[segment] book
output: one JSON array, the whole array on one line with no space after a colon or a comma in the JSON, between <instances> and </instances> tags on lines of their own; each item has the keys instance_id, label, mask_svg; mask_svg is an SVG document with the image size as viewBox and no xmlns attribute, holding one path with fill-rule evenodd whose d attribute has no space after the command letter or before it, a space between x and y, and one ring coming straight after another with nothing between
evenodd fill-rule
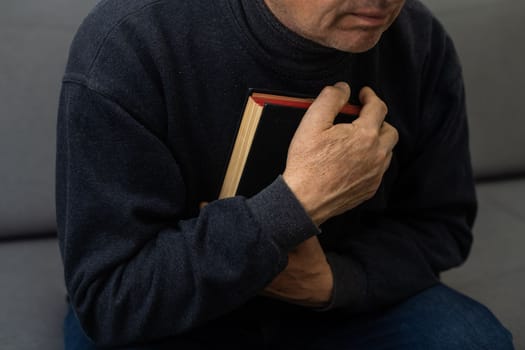
<instances>
[{"instance_id":1,"label":"book","mask_svg":"<svg viewBox=\"0 0 525 350\"><path fill-rule=\"evenodd\" d=\"M220 193L218 198L225 198L240 195L248 197L253 196L274 181L276 177L284 171L286 164L287 154L290 143L303 116L314 100L312 98L278 92L260 92L251 90L244 107L238 131L233 146ZM336 118L334 123L349 122L355 120L360 110L360 106L346 104Z\"/></svg>"}]
</instances>

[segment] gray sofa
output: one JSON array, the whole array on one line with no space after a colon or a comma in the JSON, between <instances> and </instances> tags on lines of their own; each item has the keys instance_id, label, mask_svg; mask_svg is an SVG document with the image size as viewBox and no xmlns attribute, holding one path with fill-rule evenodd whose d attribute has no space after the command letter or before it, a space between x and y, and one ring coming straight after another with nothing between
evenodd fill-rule
<instances>
[{"instance_id":1,"label":"gray sofa","mask_svg":"<svg viewBox=\"0 0 525 350\"><path fill-rule=\"evenodd\" d=\"M525 119L525 2L520 0L424 0L443 23L453 38L462 61L467 92L473 165L477 179L479 211L474 230L474 242L470 257L463 266L445 273L442 280L487 305L514 334L516 349L525 349Z\"/></svg>"},{"instance_id":2,"label":"gray sofa","mask_svg":"<svg viewBox=\"0 0 525 350\"><path fill-rule=\"evenodd\" d=\"M77 26L96 0L20 0L0 2L0 152L1 156L0 185L0 349L62 349L61 324L66 308L61 262L55 237L54 206L54 178L55 122L60 80L67 55L67 48ZM479 214L475 229L475 242L469 259L465 265L442 275L445 282L486 304L514 334L516 349L525 349L525 278L525 204L525 66L522 62L525 51L525 2L518 0L425 0L453 35L464 65L470 118L472 153L475 171L478 180Z\"/></svg>"}]
</instances>

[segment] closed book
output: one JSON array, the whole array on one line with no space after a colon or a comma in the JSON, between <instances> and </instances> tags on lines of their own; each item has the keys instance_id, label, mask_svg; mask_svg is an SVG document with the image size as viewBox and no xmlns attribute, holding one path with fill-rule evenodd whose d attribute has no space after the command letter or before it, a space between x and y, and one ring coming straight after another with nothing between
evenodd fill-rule
<instances>
[{"instance_id":1,"label":"closed book","mask_svg":"<svg viewBox=\"0 0 525 350\"><path fill-rule=\"evenodd\" d=\"M251 91L248 97L243 111L239 128L236 136L219 197L224 198L240 195L250 197L257 193L274 181L277 176L283 173L286 165L287 154L290 143L303 116L314 100L313 98L298 97L293 94ZM360 110L359 106L346 104L336 118L334 123L349 122L355 120Z\"/></svg>"}]
</instances>

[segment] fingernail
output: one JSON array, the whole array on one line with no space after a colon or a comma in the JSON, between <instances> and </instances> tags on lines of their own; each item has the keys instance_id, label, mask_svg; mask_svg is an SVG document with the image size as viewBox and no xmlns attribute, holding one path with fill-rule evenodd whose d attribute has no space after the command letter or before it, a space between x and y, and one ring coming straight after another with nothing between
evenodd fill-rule
<instances>
[{"instance_id":1,"label":"fingernail","mask_svg":"<svg viewBox=\"0 0 525 350\"><path fill-rule=\"evenodd\" d=\"M349 84L345 82L338 82L333 86L344 89L345 90L349 90L350 88Z\"/></svg>"}]
</instances>

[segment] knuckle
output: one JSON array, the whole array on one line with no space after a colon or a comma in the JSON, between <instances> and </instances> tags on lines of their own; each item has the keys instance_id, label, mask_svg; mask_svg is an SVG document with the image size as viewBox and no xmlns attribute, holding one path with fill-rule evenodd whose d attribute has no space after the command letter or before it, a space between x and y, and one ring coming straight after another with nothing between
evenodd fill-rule
<instances>
[{"instance_id":1,"label":"knuckle","mask_svg":"<svg viewBox=\"0 0 525 350\"><path fill-rule=\"evenodd\" d=\"M396 145L399 140L399 133L397 129L390 124L386 122L385 121L382 127L383 129L384 127L385 136L386 138L388 134L388 137L392 139L392 143Z\"/></svg>"},{"instance_id":2,"label":"knuckle","mask_svg":"<svg viewBox=\"0 0 525 350\"><path fill-rule=\"evenodd\" d=\"M399 132L396 128L392 126L392 131L393 131L395 136L398 138L399 138Z\"/></svg>"},{"instance_id":3,"label":"knuckle","mask_svg":"<svg viewBox=\"0 0 525 350\"><path fill-rule=\"evenodd\" d=\"M375 109L377 109L378 112L384 114L385 116L388 112L388 108L385 102L380 98L376 95L375 95L370 98L370 103L373 104Z\"/></svg>"},{"instance_id":4,"label":"knuckle","mask_svg":"<svg viewBox=\"0 0 525 350\"><path fill-rule=\"evenodd\" d=\"M362 137L364 140L365 144L370 145L374 143L378 139L379 135L379 131L373 128L362 128L361 131Z\"/></svg>"},{"instance_id":5,"label":"knuckle","mask_svg":"<svg viewBox=\"0 0 525 350\"><path fill-rule=\"evenodd\" d=\"M381 170L379 169L378 168L372 179L372 188L374 189L374 193L378 189L382 180L382 176L383 174Z\"/></svg>"},{"instance_id":6,"label":"knuckle","mask_svg":"<svg viewBox=\"0 0 525 350\"><path fill-rule=\"evenodd\" d=\"M379 187L380 187L382 178L380 177L379 176L374 184L374 194L378 191Z\"/></svg>"},{"instance_id":7,"label":"knuckle","mask_svg":"<svg viewBox=\"0 0 525 350\"><path fill-rule=\"evenodd\" d=\"M383 162L387 159L388 159L390 151L387 148L383 147L379 150L378 151L378 160L380 164L378 165L382 165Z\"/></svg>"},{"instance_id":8,"label":"knuckle","mask_svg":"<svg viewBox=\"0 0 525 350\"><path fill-rule=\"evenodd\" d=\"M376 193L379 186L374 182L375 183L372 183L369 190L366 194L366 199L371 199Z\"/></svg>"},{"instance_id":9,"label":"knuckle","mask_svg":"<svg viewBox=\"0 0 525 350\"><path fill-rule=\"evenodd\" d=\"M393 124L391 124L385 120L384 122L383 120L382 127L384 128L388 131L394 128L392 125Z\"/></svg>"},{"instance_id":10,"label":"knuckle","mask_svg":"<svg viewBox=\"0 0 525 350\"><path fill-rule=\"evenodd\" d=\"M388 107L385 102L380 99L377 97L376 97L378 101L378 108L380 112L384 115L386 115L388 112Z\"/></svg>"},{"instance_id":11,"label":"knuckle","mask_svg":"<svg viewBox=\"0 0 525 350\"><path fill-rule=\"evenodd\" d=\"M394 144L397 144L399 140L399 131L398 133L397 129L393 128L394 142Z\"/></svg>"}]
</instances>

